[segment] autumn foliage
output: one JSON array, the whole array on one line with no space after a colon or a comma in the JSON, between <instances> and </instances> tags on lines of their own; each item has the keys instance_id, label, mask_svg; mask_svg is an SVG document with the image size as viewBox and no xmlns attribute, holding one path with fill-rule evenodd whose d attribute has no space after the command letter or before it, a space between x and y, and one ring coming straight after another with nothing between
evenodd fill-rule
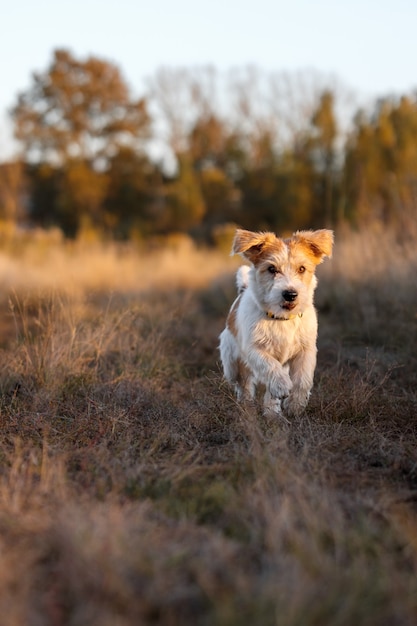
<instances>
[{"instance_id":1,"label":"autumn foliage","mask_svg":"<svg viewBox=\"0 0 417 626\"><path fill-rule=\"evenodd\" d=\"M384 98L367 111L343 111L344 90L336 84L330 85L315 75L266 74L252 68L222 76L210 68L184 69L160 69L148 82L145 94L134 97L117 65L95 57L80 60L67 50L55 50L50 66L44 72L35 72L28 88L20 94L12 110L16 137L23 146L19 163L0 165L0 217L44 227L58 226L68 236L74 236L88 226L112 238L143 237L181 231L206 241L226 224L237 223L246 228L266 228L282 232L297 228L378 221L403 226L408 224L415 212L417 176L417 97Z\"/></svg>"}]
</instances>

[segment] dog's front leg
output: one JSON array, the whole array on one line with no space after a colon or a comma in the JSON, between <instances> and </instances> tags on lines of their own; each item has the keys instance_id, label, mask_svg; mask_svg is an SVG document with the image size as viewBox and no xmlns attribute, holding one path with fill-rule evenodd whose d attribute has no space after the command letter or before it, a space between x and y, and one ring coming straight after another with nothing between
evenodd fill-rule
<instances>
[{"instance_id":1,"label":"dog's front leg","mask_svg":"<svg viewBox=\"0 0 417 626\"><path fill-rule=\"evenodd\" d=\"M252 348L249 352L246 360L248 366L253 373L256 380L265 384L266 388L265 400L272 406L278 407L274 412L278 414L281 401L289 395L293 385L290 377L288 373L281 363L264 350L257 348Z\"/></svg>"},{"instance_id":2,"label":"dog's front leg","mask_svg":"<svg viewBox=\"0 0 417 626\"><path fill-rule=\"evenodd\" d=\"M313 384L313 380L316 363L316 355L317 351L315 345L305 349L298 353L290 363L290 375L293 385L292 389L288 397L283 402L283 409L288 416L297 416L304 410L307 405Z\"/></svg>"}]
</instances>

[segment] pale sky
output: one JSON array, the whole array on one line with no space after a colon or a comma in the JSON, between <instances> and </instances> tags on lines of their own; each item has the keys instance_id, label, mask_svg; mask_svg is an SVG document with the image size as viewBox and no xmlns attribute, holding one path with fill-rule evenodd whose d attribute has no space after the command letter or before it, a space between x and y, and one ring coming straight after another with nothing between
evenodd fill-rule
<instances>
[{"instance_id":1,"label":"pale sky","mask_svg":"<svg viewBox=\"0 0 417 626\"><path fill-rule=\"evenodd\" d=\"M78 58L84 58L91 54L116 63L121 70L135 97L144 93L144 83L160 66L183 67L211 65L220 71L253 65L267 71L295 71L311 69L337 77L358 95L359 99L413 92L417 90L417 0L245 0L103 0L15 0L7 3L3 0L1 15L0 58L0 159L8 157L12 149L10 124L5 113L16 101L17 93L30 87L32 71L45 71L49 66L54 48L68 48Z\"/></svg>"}]
</instances>

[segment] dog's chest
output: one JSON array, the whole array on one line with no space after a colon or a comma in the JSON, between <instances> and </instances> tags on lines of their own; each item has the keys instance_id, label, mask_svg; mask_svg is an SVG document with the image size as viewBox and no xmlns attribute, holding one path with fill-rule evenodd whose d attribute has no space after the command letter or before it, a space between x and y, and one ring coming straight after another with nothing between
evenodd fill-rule
<instances>
[{"instance_id":1,"label":"dog's chest","mask_svg":"<svg viewBox=\"0 0 417 626\"><path fill-rule=\"evenodd\" d=\"M262 320L253 328L253 337L255 344L261 346L268 354L284 364L295 356L301 349L301 339L299 326L299 322L275 320Z\"/></svg>"}]
</instances>

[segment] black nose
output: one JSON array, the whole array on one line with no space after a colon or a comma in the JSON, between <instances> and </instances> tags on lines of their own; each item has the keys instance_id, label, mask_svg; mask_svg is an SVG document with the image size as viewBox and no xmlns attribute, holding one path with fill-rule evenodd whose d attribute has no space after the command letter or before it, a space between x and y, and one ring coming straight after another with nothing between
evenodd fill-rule
<instances>
[{"instance_id":1,"label":"black nose","mask_svg":"<svg viewBox=\"0 0 417 626\"><path fill-rule=\"evenodd\" d=\"M288 302L292 302L296 299L298 295L297 291L293 290L285 290L282 292L282 296L284 300Z\"/></svg>"}]
</instances>

